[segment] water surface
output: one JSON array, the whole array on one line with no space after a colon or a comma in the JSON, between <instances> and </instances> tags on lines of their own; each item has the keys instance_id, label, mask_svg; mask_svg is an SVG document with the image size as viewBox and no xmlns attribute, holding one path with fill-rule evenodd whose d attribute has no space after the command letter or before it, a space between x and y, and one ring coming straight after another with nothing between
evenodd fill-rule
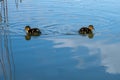
<instances>
[{"instance_id":1,"label":"water surface","mask_svg":"<svg viewBox=\"0 0 120 80\"><path fill-rule=\"evenodd\" d=\"M119 61L120 53L119 55L120 49L119 50L120 43L120 33L119 29L120 23L119 24L120 18L120 13L119 9L120 5L119 6L120 1L109 0L60 0L62 1L54 0L35 0L37 1L29 0L23 0L16 2L12 0L8 0L8 22L6 26L6 23L0 25L0 41L1 45L0 46L1 51L0 58L0 79L3 80L47 80L91 80L120 80L120 65ZM42 32L42 36L32 36L30 40L26 40L25 36L26 34L23 27L27 25L31 25L29 26L40 28ZM87 26L91 24L95 27L94 35L91 39L87 36L82 36L78 34L78 30L83 26Z\"/></svg>"}]
</instances>

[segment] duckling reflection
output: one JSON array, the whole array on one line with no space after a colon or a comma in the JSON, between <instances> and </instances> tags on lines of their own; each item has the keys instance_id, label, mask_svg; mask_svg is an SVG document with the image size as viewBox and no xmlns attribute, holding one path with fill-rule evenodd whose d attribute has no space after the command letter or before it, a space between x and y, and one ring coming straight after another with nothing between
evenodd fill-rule
<instances>
[{"instance_id":1,"label":"duckling reflection","mask_svg":"<svg viewBox=\"0 0 120 80\"><path fill-rule=\"evenodd\" d=\"M25 38L26 40L30 40L31 38L31 36L40 36L41 34L41 33L40 29L36 28L32 28L29 26L25 26L26 35Z\"/></svg>"},{"instance_id":2,"label":"duckling reflection","mask_svg":"<svg viewBox=\"0 0 120 80\"><path fill-rule=\"evenodd\" d=\"M94 36L93 32L88 34L88 38L92 39Z\"/></svg>"},{"instance_id":3,"label":"duckling reflection","mask_svg":"<svg viewBox=\"0 0 120 80\"><path fill-rule=\"evenodd\" d=\"M31 36L26 34L25 37L26 40L30 40L31 38Z\"/></svg>"},{"instance_id":4,"label":"duckling reflection","mask_svg":"<svg viewBox=\"0 0 120 80\"><path fill-rule=\"evenodd\" d=\"M94 36L92 29L93 30L94 30L94 26L92 25L87 26L89 27L84 27L80 28L79 32L78 30L79 34L81 34L83 36L88 36L88 38L93 38Z\"/></svg>"}]
</instances>

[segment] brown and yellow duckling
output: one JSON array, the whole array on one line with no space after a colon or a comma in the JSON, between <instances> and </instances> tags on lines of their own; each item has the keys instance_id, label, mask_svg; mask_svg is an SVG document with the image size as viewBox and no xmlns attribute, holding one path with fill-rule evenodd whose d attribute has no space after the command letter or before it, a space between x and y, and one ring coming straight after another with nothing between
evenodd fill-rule
<instances>
[{"instance_id":1,"label":"brown and yellow duckling","mask_svg":"<svg viewBox=\"0 0 120 80\"><path fill-rule=\"evenodd\" d=\"M92 29L93 31L94 29L93 25L89 25L88 27L83 27L78 31L80 35L81 34L83 36L88 36L88 38L93 38L94 36Z\"/></svg>"},{"instance_id":2,"label":"brown and yellow duckling","mask_svg":"<svg viewBox=\"0 0 120 80\"><path fill-rule=\"evenodd\" d=\"M93 31L94 29L93 25L89 25L88 27L82 27L78 32L81 34L88 34L92 33L92 29Z\"/></svg>"},{"instance_id":3,"label":"brown and yellow duckling","mask_svg":"<svg viewBox=\"0 0 120 80\"><path fill-rule=\"evenodd\" d=\"M40 29L36 28L30 28L30 26L25 26L25 30L27 34L27 35L32 36L39 36L41 33Z\"/></svg>"}]
</instances>

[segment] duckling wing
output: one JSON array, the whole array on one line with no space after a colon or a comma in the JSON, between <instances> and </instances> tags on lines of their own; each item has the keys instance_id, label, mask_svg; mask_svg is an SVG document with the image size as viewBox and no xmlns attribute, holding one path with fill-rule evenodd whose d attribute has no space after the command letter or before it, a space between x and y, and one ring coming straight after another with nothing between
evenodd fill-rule
<instances>
[{"instance_id":1,"label":"duckling wing","mask_svg":"<svg viewBox=\"0 0 120 80\"><path fill-rule=\"evenodd\" d=\"M40 32L41 31L37 28L33 28L32 30L31 28L32 33L36 32Z\"/></svg>"},{"instance_id":2,"label":"duckling wing","mask_svg":"<svg viewBox=\"0 0 120 80\"><path fill-rule=\"evenodd\" d=\"M39 29L33 28L35 29L31 29L28 31L28 35L33 36L39 36L41 33Z\"/></svg>"},{"instance_id":3,"label":"duckling wing","mask_svg":"<svg viewBox=\"0 0 120 80\"><path fill-rule=\"evenodd\" d=\"M82 27L79 31L80 34L86 34L86 32L88 28L86 27Z\"/></svg>"}]
</instances>

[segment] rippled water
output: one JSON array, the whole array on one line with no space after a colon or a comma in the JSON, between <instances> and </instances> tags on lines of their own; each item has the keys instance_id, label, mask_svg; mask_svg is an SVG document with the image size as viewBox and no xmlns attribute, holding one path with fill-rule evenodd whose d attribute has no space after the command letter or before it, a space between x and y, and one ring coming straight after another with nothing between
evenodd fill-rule
<instances>
[{"instance_id":1,"label":"rippled water","mask_svg":"<svg viewBox=\"0 0 120 80\"><path fill-rule=\"evenodd\" d=\"M8 0L8 21L7 26L5 23L0 25L0 80L91 80L120 80L120 62L119 64L120 56L120 48L119 50L120 42L120 16L119 5L120 1L108 0L60 0L62 1L54 0L20 0L16 0L16 4L14 0ZM30 40L26 40L25 37L26 34L24 30L24 26L28 25L39 28L41 28L42 36L32 36ZM94 25L95 29L93 38L89 38L86 36L82 36L78 34L78 30L83 26L87 26L91 24Z\"/></svg>"}]
</instances>

